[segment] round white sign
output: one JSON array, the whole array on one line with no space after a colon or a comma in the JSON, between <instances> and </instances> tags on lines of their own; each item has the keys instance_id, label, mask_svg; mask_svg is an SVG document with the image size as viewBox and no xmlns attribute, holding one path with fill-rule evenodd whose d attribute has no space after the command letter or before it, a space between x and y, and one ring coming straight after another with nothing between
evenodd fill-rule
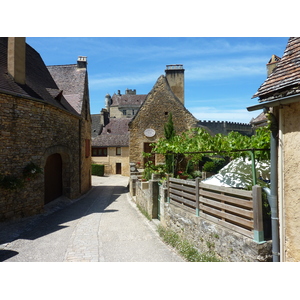
<instances>
[{"instance_id":1,"label":"round white sign","mask_svg":"<svg viewBox=\"0 0 300 300\"><path fill-rule=\"evenodd\" d=\"M144 131L144 135L147 137L151 137L155 136L156 133L154 129L149 128Z\"/></svg>"}]
</instances>

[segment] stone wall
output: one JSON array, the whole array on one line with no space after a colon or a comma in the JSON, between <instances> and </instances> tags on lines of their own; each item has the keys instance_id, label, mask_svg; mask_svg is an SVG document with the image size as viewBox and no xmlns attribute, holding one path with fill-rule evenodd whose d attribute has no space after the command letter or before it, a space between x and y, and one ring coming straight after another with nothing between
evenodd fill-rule
<instances>
[{"instance_id":1,"label":"stone wall","mask_svg":"<svg viewBox=\"0 0 300 300\"><path fill-rule=\"evenodd\" d=\"M272 243L269 241L262 244L258 244L251 239L245 236L206 220L191 213L173 204L165 203L164 208L163 222L166 227L178 233L193 244L201 253L212 251L224 261L235 262L257 262L272 261L272 256L271 251Z\"/></svg>"},{"instance_id":2,"label":"stone wall","mask_svg":"<svg viewBox=\"0 0 300 300\"><path fill-rule=\"evenodd\" d=\"M52 106L39 101L12 96L10 95L0 94L0 174L5 175L13 175L21 178L23 169L31 161L43 169L46 163L48 156L55 153L59 153L62 157L63 169L63 194L72 199L77 197L81 194L81 190L87 191L89 178L85 176L89 173L87 165L90 158L85 158L85 146L80 146L80 140L84 140L84 132L80 136L80 118L76 116ZM35 214L42 211L44 204L44 175L42 173L30 181L26 182L22 189L12 190L0 189L0 220L13 219ZM84 175L86 179L82 180L82 173L81 166L85 165ZM88 125L83 131L87 131Z\"/></svg>"},{"instance_id":3,"label":"stone wall","mask_svg":"<svg viewBox=\"0 0 300 300\"><path fill-rule=\"evenodd\" d=\"M207 127L213 134L222 133L220 134L226 135L232 131L235 131L240 133L244 135L250 136L254 134L253 129L250 123L249 124L245 123L230 122L224 121L203 121L199 120L198 125Z\"/></svg>"},{"instance_id":4,"label":"stone wall","mask_svg":"<svg viewBox=\"0 0 300 300\"><path fill-rule=\"evenodd\" d=\"M91 187L91 164L92 160L91 155L91 119L89 103L89 98L87 90L88 85L86 81L85 88L86 90L84 94L83 106L81 115L83 115L79 122L79 128L78 128L81 139L80 143L81 145L81 160L80 164L81 180L80 178L81 184L81 188L80 193L82 194L87 192Z\"/></svg>"},{"instance_id":5,"label":"stone wall","mask_svg":"<svg viewBox=\"0 0 300 300\"><path fill-rule=\"evenodd\" d=\"M154 180L149 180L151 181L144 182L140 181L136 181L136 204L140 206L144 211L146 211L149 216L154 219L157 219L158 215L157 199L159 190L158 187L158 181Z\"/></svg>"}]
</instances>

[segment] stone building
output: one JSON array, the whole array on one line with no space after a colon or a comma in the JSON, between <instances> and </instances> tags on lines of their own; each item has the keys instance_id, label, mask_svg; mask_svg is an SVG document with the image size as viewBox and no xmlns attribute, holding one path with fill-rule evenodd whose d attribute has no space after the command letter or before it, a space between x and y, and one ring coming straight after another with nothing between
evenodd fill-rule
<instances>
[{"instance_id":1,"label":"stone building","mask_svg":"<svg viewBox=\"0 0 300 300\"><path fill-rule=\"evenodd\" d=\"M254 95L253 98L259 97L259 104L246 108L250 111L260 110L271 111L272 128L271 149L275 158L271 162L271 190L273 189L272 199L275 209L278 207L279 214L272 219L276 221L279 216L279 230L280 252L273 255L280 256L280 261L300 262L300 240L299 236L300 228L300 184L299 180L300 166L300 155L299 151L300 137L300 124L299 120L300 112L300 37L293 37L289 39L283 55L281 59L275 56L274 61L277 65L268 72L269 76L267 78Z\"/></svg>"},{"instance_id":2,"label":"stone building","mask_svg":"<svg viewBox=\"0 0 300 300\"><path fill-rule=\"evenodd\" d=\"M152 149L151 144L164 137L164 124L168 122L169 114L173 114L172 115L174 125L177 135L193 127L196 127L198 120L184 107L184 70L182 65L168 65L166 69L165 74L160 76L152 89L147 96L144 102L137 113L129 124L130 135L129 144L130 151L129 158L130 163L135 163L140 162L143 166L144 164L143 152L150 153ZM163 157L158 155L152 158L155 164L162 162Z\"/></svg>"},{"instance_id":3,"label":"stone building","mask_svg":"<svg viewBox=\"0 0 300 300\"><path fill-rule=\"evenodd\" d=\"M130 176L129 163L129 135L128 124L137 112L144 101L147 95L143 94L136 94L136 90L126 89L125 94L121 94L120 90L111 97L108 93L105 97L105 107L101 110L100 114L92 114L92 159L93 163L102 164L105 166L105 174L120 174L124 176Z\"/></svg>"},{"instance_id":4,"label":"stone building","mask_svg":"<svg viewBox=\"0 0 300 300\"><path fill-rule=\"evenodd\" d=\"M131 119L125 118L113 118L102 130L101 134L95 137L92 142L92 159L93 163L104 165L104 170L106 174L120 174L124 176L130 176L129 163L129 137L128 124Z\"/></svg>"},{"instance_id":5,"label":"stone building","mask_svg":"<svg viewBox=\"0 0 300 300\"><path fill-rule=\"evenodd\" d=\"M136 90L134 90L126 89L125 94L121 94L119 89L118 94L114 94L111 98L109 94L106 95L105 100L106 104L106 108L109 113L109 117L112 118L132 118L137 112L144 101L147 95L145 94L136 94Z\"/></svg>"},{"instance_id":6,"label":"stone building","mask_svg":"<svg viewBox=\"0 0 300 300\"><path fill-rule=\"evenodd\" d=\"M71 66L50 67L52 75L62 76L64 80L54 80L39 54L25 42L25 38L0 38L0 220L14 219L39 213L43 210L44 205L61 196L65 196L71 199L76 198L88 191L91 185L90 167L91 159L90 153L91 123L89 108L86 61L83 65L80 57L78 63ZM77 83L70 87L67 82L72 77ZM64 75L59 75L59 69L63 69Z\"/></svg>"}]
</instances>

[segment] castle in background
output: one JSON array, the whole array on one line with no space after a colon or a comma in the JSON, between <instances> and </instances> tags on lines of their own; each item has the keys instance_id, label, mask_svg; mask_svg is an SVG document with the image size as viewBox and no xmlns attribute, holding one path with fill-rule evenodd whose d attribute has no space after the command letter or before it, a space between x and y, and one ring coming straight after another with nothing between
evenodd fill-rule
<instances>
[{"instance_id":1,"label":"castle in background","mask_svg":"<svg viewBox=\"0 0 300 300\"><path fill-rule=\"evenodd\" d=\"M173 121L178 123L176 132L179 134L191 127L201 127L207 130L212 135L219 133L226 135L231 131L235 131L248 136L253 135L254 131L251 124L230 122L226 121L204 121L198 120L184 107L184 72L183 65L166 65L165 76L160 77L151 91L147 94L137 94L136 90L126 89L125 94L121 94L120 90L111 97L108 93L105 97L105 107L97 114L92 114L92 159L94 163L105 165L105 174L120 174L128 177L130 173L129 166L129 162L140 162L143 166L143 160L142 153L151 151L150 147L151 143L155 142L159 137L163 137L163 129L164 125L167 121L169 112L173 114ZM152 137L146 136L150 131L155 133Z\"/></svg>"},{"instance_id":2,"label":"castle in background","mask_svg":"<svg viewBox=\"0 0 300 300\"><path fill-rule=\"evenodd\" d=\"M213 134L217 134L220 133L224 135L226 135L232 131L235 131L247 136L252 136L254 133L253 126L249 123L243 123L224 121L208 121L204 120L204 121L199 120L198 125L201 126L207 127Z\"/></svg>"}]
</instances>

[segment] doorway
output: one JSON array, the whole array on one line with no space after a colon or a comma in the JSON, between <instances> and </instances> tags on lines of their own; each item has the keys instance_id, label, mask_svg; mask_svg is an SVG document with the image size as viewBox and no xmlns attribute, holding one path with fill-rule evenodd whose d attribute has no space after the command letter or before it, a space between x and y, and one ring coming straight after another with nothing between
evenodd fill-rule
<instances>
[{"instance_id":1,"label":"doorway","mask_svg":"<svg viewBox=\"0 0 300 300\"><path fill-rule=\"evenodd\" d=\"M121 163L116 163L116 174L120 174L121 176L122 172L122 168Z\"/></svg>"},{"instance_id":2,"label":"doorway","mask_svg":"<svg viewBox=\"0 0 300 300\"><path fill-rule=\"evenodd\" d=\"M44 170L44 183L45 189L44 200L44 204L46 204L52 201L61 196L63 192L62 173L62 159L60 154L56 153L51 155L47 158L46 164Z\"/></svg>"},{"instance_id":3,"label":"doorway","mask_svg":"<svg viewBox=\"0 0 300 300\"><path fill-rule=\"evenodd\" d=\"M144 157L144 167L146 163L150 161L154 164L152 165L155 165L155 154L150 154L152 155L148 157ZM154 147L150 145L153 143L144 143L144 152L147 153L151 153L153 148Z\"/></svg>"}]
</instances>

